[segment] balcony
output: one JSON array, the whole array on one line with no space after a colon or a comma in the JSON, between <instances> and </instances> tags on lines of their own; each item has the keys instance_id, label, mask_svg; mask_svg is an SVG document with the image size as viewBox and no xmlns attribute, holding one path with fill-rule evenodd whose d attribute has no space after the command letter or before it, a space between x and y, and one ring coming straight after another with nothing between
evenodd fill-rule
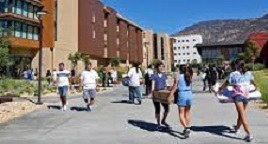
<instances>
[{"instance_id":1,"label":"balcony","mask_svg":"<svg viewBox=\"0 0 268 144\"><path fill-rule=\"evenodd\" d=\"M11 47L14 48L21 48L34 49L38 49L39 47L39 41L26 39L13 37L10 37L9 40L11 44Z\"/></svg>"}]
</instances>

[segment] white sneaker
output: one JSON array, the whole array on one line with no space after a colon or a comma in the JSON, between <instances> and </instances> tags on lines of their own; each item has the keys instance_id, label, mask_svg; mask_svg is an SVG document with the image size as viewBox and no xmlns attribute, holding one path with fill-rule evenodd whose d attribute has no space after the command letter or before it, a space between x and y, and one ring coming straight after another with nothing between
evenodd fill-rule
<instances>
[{"instance_id":1,"label":"white sneaker","mask_svg":"<svg viewBox=\"0 0 268 144\"><path fill-rule=\"evenodd\" d=\"M242 140L245 140L247 142L251 142L255 139L254 138L252 135L248 134L247 134L245 138Z\"/></svg>"},{"instance_id":2,"label":"white sneaker","mask_svg":"<svg viewBox=\"0 0 268 144\"><path fill-rule=\"evenodd\" d=\"M62 108L63 111L66 111L67 110L67 106L65 104Z\"/></svg>"}]
</instances>

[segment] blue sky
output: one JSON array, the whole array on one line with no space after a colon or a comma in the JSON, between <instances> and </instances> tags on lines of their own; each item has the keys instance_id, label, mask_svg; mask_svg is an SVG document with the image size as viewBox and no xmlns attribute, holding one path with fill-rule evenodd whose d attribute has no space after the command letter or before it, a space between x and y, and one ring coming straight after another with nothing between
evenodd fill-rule
<instances>
[{"instance_id":1,"label":"blue sky","mask_svg":"<svg viewBox=\"0 0 268 144\"><path fill-rule=\"evenodd\" d=\"M166 32L171 34L191 25L204 20L221 19L248 18L259 17L267 13L268 13L268 0L102 0L104 4L112 7L116 9L119 13L135 22L141 26L147 29L151 29L157 32Z\"/></svg>"}]
</instances>

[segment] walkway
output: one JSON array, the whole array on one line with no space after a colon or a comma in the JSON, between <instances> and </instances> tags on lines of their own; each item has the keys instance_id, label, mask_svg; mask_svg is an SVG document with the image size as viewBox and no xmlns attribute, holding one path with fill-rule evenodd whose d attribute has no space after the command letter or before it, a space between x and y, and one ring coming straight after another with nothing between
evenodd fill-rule
<instances>
[{"instance_id":1,"label":"walkway","mask_svg":"<svg viewBox=\"0 0 268 144\"><path fill-rule=\"evenodd\" d=\"M186 140L181 139L180 131L183 129L178 123L177 107L173 104L171 114L168 120L172 127L172 131L165 130L160 132L155 130L154 117L154 110L150 99L145 100L142 106L132 105L127 104L121 101L127 99L127 88L118 87L113 91L100 94L97 99L97 105L93 112L89 113L84 111L79 107L84 106L82 99L72 99L69 103L69 107L72 107L73 111L62 112L56 109L44 109L40 110L1 126L0 127L0 144L74 144L124 144L178 144L213 144L217 143L222 144L235 144L244 143L240 138L244 137L244 134L236 135L229 132L229 127L236 121L236 115L233 104L219 104L214 96L210 94L200 92L202 86L200 80L194 85L195 95L195 100L192 113L193 119L192 123L193 127L193 132L190 139ZM263 144L268 144L268 119L262 111L250 107L248 115L252 130L256 139L254 143Z\"/></svg>"}]
</instances>

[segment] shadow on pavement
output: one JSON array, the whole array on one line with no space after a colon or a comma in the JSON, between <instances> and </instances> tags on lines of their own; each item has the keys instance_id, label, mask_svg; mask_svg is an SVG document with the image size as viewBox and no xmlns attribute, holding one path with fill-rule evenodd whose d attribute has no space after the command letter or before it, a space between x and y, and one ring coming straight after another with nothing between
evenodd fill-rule
<instances>
[{"instance_id":1,"label":"shadow on pavement","mask_svg":"<svg viewBox=\"0 0 268 144\"><path fill-rule=\"evenodd\" d=\"M139 128L143 130L145 130L151 132L160 132L169 134L171 136L181 139L186 139L181 135L183 135L182 133L175 131L168 127L162 127L162 126L159 128L157 127L158 125L154 123L144 121L140 120L128 120L128 122L129 124Z\"/></svg>"},{"instance_id":2,"label":"shadow on pavement","mask_svg":"<svg viewBox=\"0 0 268 144\"><path fill-rule=\"evenodd\" d=\"M110 103L119 104L129 104L129 101L127 100L121 100L112 102Z\"/></svg>"},{"instance_id":3,"label":"shadow on pavement","mask_svg":"<svg viewBox=\"0 0 268 144\"><path fill-rule=\"evenodd\" d=\"M72 111L84 112L82 111L87 111L89 110L85 107L74 107L76 106L72 107L69 109Z\"/></svg>"},{"instance_id":4,"label":"shadow on pavement","mask_svg":"<svg viewBox=\"0 0 268 144\"><path fill-rule=\"evenodd\" d=\"M233 133L231 128L226 126L220 125L216 126L192 126L191 129L192 131L197 132L207 132L212 134L215 135L224 137L237 140L241 140L241 138L234 137L229 135L223 134L226 133Z\"/></svg>"},{"instance_id":5,"label":"shadow on pavement","mask_svg":"<svg viewBox=\"0 0 268 144\"><path fill-rule=\"evenodd\" d=\"M61 106L57 105L48 105L47 107L48 109L52 109L61 110Z\"/></svg>"}]
</instances>

